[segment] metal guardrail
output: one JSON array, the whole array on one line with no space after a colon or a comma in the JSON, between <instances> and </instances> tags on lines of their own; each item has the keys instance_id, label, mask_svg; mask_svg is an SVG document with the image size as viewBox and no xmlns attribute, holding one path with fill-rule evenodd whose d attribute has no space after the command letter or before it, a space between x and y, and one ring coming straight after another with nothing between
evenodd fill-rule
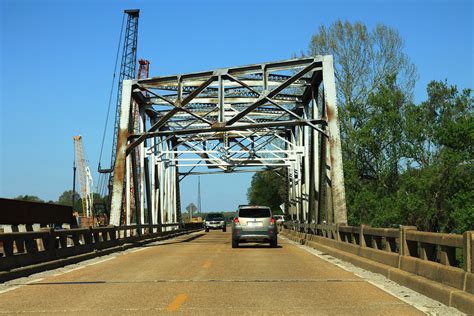
<instances>
[{"instance_id":1,"label":"metal guardrail","mask_svg":"<svg viewBox=\"0 0 474 316\"><path fill-rule=\"evenodd\" d=\"M289 221L283 224L286 229L318 236L337 241L358 246L361 248L369 248L385 252L416 258L420 260L430 262L463 270L466 272L474 272L474 244L473 240L474 236L474 231L468 231L461 235L457 234L437 233L418 231L416 227L412 226L400 226L400 228L374 228L366 225L356 226L317 224L300 223Z\"/></svg>"},{"instance_id":2,"label":"metal guardrail","mask_svg":"<svg viewBox=\"0 0 474 316\"><path fill-rule=\"evenodd\" d=\"M83 254L155 237L164 236L184 230L202 229L202 223L188 223L183 226L178 223L170 223L172 224L137 226L138 225L120 226L113 226L82 228L59 230L50 229L38 231L4 233L0 233L0 271L7 271L12 269L64 258L71 256Z\"/></svg>"}]
</instances>

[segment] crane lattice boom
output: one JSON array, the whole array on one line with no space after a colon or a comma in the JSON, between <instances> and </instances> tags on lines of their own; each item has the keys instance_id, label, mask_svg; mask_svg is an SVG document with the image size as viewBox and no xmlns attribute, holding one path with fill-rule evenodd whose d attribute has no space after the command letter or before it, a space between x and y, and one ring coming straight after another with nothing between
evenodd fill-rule
<instances>
[{"instance_id":1,"label":"crane lattice boom","mask_svg":"<svg viewBox=\"0 0 474 316\"><path fill-rule=\"evenodd\" d=\"M75 145L75 152L77 167L79 171L80 187L80 194L82 202L83 211L83 215L90 217L92 216L93 198L92 189L93 185L93 181L91 172L86 159L84 150L82 142L82 138L79 134L78 136L73 136Z\"/></svg>"}]
</instances>

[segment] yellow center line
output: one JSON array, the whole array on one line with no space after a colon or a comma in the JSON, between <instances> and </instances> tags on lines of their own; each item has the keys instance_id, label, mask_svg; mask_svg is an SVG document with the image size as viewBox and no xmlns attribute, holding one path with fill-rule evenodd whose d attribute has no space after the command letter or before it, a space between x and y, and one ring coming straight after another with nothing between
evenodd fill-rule
<instances>
[{"instance_id":1,"label":"yellow center line","mask_svg":"<svg viewBox=\"0 0 474 316\"><path fill-rule=\"evenodd\" d=\"M202 266L204 268L210 268L212 264L211 260L205 260Z\"/></svg>"},{"instance_id":2,"label":"yellow center line","mask_svg":"<svg viewBox=\"0 0 474 316\"><path fill-rule=\"evenodd\" d=\"M172 303L168 305L167 310L168 311L172 312L173 311L178 311L181 305L186 301L187 297L187 295L185 294L178 294Z\"/></svg>"}]
</instances>

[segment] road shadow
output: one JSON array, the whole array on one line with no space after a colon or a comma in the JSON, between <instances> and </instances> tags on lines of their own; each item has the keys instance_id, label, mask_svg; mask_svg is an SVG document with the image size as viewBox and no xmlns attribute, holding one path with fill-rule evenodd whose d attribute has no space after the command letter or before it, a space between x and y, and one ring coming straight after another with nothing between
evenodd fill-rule
<instances>
[{"instance_id":1,"label":"road shadow","mask_svg":"<svg viewBox=\"0 0 474 316\"><path fill-rule=\"evenodd\" d=\"M168 242L164 242L157 244L152 244L144 245L141 247L154 247L166 245L177 244L190 242L206 235L205 233L200 233L181 240L175 240Z\"/></svg>"}]
</instances>

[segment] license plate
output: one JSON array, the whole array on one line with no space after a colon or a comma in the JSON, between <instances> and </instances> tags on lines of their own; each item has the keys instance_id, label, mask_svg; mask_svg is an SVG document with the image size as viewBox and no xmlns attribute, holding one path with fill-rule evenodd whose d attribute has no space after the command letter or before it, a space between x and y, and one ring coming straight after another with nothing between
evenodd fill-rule
<instances>
[{"instance_id":1,"label":"license plate","mask_svg":"<svg viewBox=\"0 0 474 316\"><path fill-rule=\"evenodd\" d=\"M247 226L261 227L263 225L262 222L247 222Z\"/></svg>"}]
</instances>

